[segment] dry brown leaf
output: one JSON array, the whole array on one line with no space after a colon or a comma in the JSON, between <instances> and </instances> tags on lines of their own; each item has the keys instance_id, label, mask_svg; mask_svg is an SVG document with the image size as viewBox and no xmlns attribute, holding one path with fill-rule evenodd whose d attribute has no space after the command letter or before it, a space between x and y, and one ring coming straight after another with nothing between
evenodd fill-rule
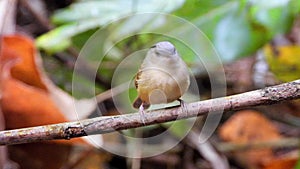
<instances>
[{"instance_id":1,"label":"dry brown leaf","mask_svg":"<svg viewBox=\"0 0 300 169\"><path fill-rule=\"evenodd\" d=\"M18 35L13 35L9 36L4 36L2 44L2 55L0 58L0 63L5 64L8 62L14 62L15 64L11 67L11 71L10 71L12 78L22 82L30 86L41 89L47 91L47 94L52 101L67 120L72 120L70 121L86 118L96 107L96 102L92 99L75 100L71 96L54 85L44 72L42 66L42 62L40 57L36 49L32 40L24 36ZM77 108L80 112L76 113L75 103ZM85 107L80 109L80 107Z\"/></svg>"},{"instance_id":2,"label":"dry brown leaf","mask_svg":"<svg viewBox=\"0 0 300 169\"><path fill-rule=\"evenodd\" d=\"M34 41L29 38L21 35L12 35L2 37L0 60L0 66L1 70L0 79L0 84L1 96L0 105L5 117L6 129L10 129L41 125L65 122L76 119L76 113L72 98L53 85L46 75L43 73L41 60L34 45ZM58 106L57 102L61 103ZM70 108L70 103L73 109Z\"/></svg>"},{"instance_id":3,"label":"dry brown leaf","mask_svg":"<svg viewBox=\"0 0 300 169\"><path fill-rule=\"evenodd\" d=\"M32 40L24 36L18 35L12 35L2 37L0 60L0 107L5 119L5 129L11 129L42 125L66 122L71 119L61 112L63 108L77 118L74 109L68 109L69 107L63 104L58 105L57 102L63 103L64 102L72 103L71 97L65 98L66 94L62 94L61 90L57 89L45 75L42 70L41 65L42 65ZM9 151L11 159L15 160L23 168L40 168L51 169L60 168L67 163L71 155L79 155L76 153L82 153L87 150L90 151L91 146L81 138L78 138L70 140L50 141L48 142L9 146ZM80 143L82 147L81 152L71 153L78 143ZM54 94L58 100L54 100L54 98ZM62 95L62 99L58 97ZM89 166L93 165L91 162ZM96 166L100 165L98 162Z\"/></svg>"},{"instance_id":4,"label":"dry brown leaf","mask_svg":"<svg viewBox=\"0 0 300 169\"><path fill-rule=\"evenodd\" d=\"M26 37L18 35L13 35L11 36L4 36L1 43L2 47L2 52L0 60L3 66L9 62L15 62L15 63L11 68L11 76L16 79L17 79L22 82L40 89L47 90L46 84L42 81L42 75L41 75L39 66L41 65L39 58L40 57L36 57L36 50L33 44L32 40Z\"/></svg>"},{"instance_id":5,"label":"dry brown leaf","mask_svg":"<svg viewBox=\"0 0 300 169\"><path fill-rule=\"evenodd\" d=\"M245 111L240 111L236 113L226 122L222 125L219 131L219 135L223 140L235 143L248 143L262 141L270 141L278 139L281 137L276 127L265 117L258 112L250 110L243 110ZM273 158L274 156L272 149L268 148L263 149L247 150L247 151L236 153L236 157L243 163L250 167L257 168L263 164L266 161Z\"/></svg>"},{"instance_id":6,"label":"dry brown leaf","mask_svg":"<svg viewBox=\"0 0 300 169\"><path fill-rule=\"evenodd\" d=\"M33 44L33 41L24 36L16 35L11 36L4 36L1 44L2 44L0 59L1 72L0 76L1 88L1 98L0 103L2 111L4 115L6 129L11 129L34 126L64 122L68 121L60 111L50 96L46 85L40 72L38 57L36 57L36 50Z\"/></svg>"},{"instance_id":7,"label":"dry brown leaf","mask_svg":"<svg viewBox=\"0 0 300 169\"><path fill-rule=\"evenodd\" d=\"M35 126L48 124L52 124L62 122L66 122L66 119L58 109L53 102L49 97L47 91L37 88L31 86L18 80L12 78L10 76L2 78L1 82L2 88L2 93L1 106L5 117L6 129L13 129L18 128Z\"/></svg>"},{"instance_id":8,"label":"dry brown leaf","mask_svg":"<svg viewBox=\"0 0 300 169\"><path fill-rule=\"evenodd\" d=\"M272 159L271 159L263 164L263 169L294 169L297 162L299 158L299 152L291 152L282 156L276 157Z\"/></svg>"}]
</instances>

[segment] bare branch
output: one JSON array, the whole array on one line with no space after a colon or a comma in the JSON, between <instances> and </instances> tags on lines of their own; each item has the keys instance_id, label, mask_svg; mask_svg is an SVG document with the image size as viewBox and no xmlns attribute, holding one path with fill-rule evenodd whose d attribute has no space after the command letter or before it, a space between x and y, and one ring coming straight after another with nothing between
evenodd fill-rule
<instances>
[{"instance_id":1,"label":"bare branch","mask_svg":"<svg viewBox=\"0 0 300 169\"><path fill-rule=\"evenodd\" d=\"M300 143L300 139L295 137L290 137L292 138L282 138L275 140L263 141L259 141L244 143L231 143L233 142L220 143L217 145L216 145L218 150L224 152L244 151L249 150L257 149L274 148L293 148L298 147Z\"/></svg>"},{"instance_id":2,"label":"bare branch","mask_svg":"<svg viewBox=\"0 0 300 169\"><path fill-rule=\"evenodd\" d=\"M228 161L224 155L218 153L216 150L209 141L199 144L199 134L193 131L191 131L187 136L188 140L191 142L193 147L197 149L200 154L207 160L209 161L213 169L228 169L230 168L228 162Z\"/></svg>"},{"instance_id":3,"label":"bare branch","mask_svg":"<svg viewBox=\"0 0 300 169\"><path fill-rule=\"evenodd\" d=\"M300 80L296 80L296 81L285 83L275 86L253 91L235 95L219 98L202 101L186 104L184 109L180 107L175 107L164 109L149 111L145 114L145 125L148 125L192 117L199 116L218 111L225 111L242 109L260 105L268 105L278 103L287 100L297 99L300 98ZM41 126L19 129L3 131L0 131L0 145L7 145L34 142L45 140L64 139L68 139L95 134L100 134L144 126L143 122L142 122L138 113L132 113L134 114L129 114L114 116L107 116L73 122L64 123Z\"/></svg>"}]
</instances>

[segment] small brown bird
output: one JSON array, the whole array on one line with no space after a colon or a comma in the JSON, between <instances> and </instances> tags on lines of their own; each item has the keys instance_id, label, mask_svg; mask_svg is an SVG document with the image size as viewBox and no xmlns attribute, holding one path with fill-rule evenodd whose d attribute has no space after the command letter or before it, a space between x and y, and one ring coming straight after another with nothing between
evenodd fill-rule
<instances>
[{"instance_id":1,"label":"small brown bird","mask_svg":"<svg viewBox=\"0 0 300 169\"><path fill-rule=\"evenodd\" d=\"M190 84L190 81L188 69L184 61L182 60L173 44L166 41L156 43L156 44L150 48L136 76L135 80L135 84L138 94L138 98L134 101L133 106L135 108L139 108L139 113L144 124L144 109L146 109L152 104L170 103L176 100L180 101L180 105L183 102L180 98L187 90Z\"/></svg>"}]
</instances>

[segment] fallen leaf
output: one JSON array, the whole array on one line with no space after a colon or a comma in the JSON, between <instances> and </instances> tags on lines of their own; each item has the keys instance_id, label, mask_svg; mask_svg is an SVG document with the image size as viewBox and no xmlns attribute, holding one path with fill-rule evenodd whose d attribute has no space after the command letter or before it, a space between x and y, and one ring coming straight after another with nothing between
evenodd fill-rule
<instances>
[{"instance_id":1,"label":"fallen leaf","mask_svg":"<svg viewBox=\"0 0 300 169\"><path fill-rule=\"evenodd\" d=\"M46 84L42 81L42 77L40 69L41 61L39 57L36 57L37 53L35 52L37 52L33 45L33 41L30 39L26 37L17 35L16 36L12 35L13 36L4 36L2 39L2 44L1 42L2 47L1 60L0 60L3 66L4 65L8 62L15 62L15 63L11 68L11 75L12 77L21 81L29 85L45 90L47 90Z\"/></svg>"},{"instance_id":2,"label":"fallen leaf","mask_svg":"<svg viewBox=\"0 0 300 169\"><path fill-rule=\"evenodd\" d=\"M295 80L300 78L300 58L299 60L300 54L300 46L298 45L289 45L273 46L269 44L268 44L263 48L266 59L269 64L270 69L275 75L279 80L286 82Z\"/></svg>"},{"instance_id":3,"label":"fallen leaf","mask_svg":"<svg viewBox=\"0 0 300 169\"><path fill-rule=\"evenodd\" d=\"M281 138L281 137L276 127L265 117L258 112L250 110L240 111L235 113L231 118L222 125L219 131L219 134L222 139L229 142L238 143L251 143L261 141L273 141ZM273 158L274 156L272 149L268 148L262 148L264 149L247 150L243 152L239 152L235 153L235 157L244 164L249 167L256 168L260 166L266 161Z\"/></svg>"},{"instance_id":4,"label":"fallen leaf","mask_svg":"<svg viewBox=\"0 0 300 169\"><path fill-rule=\"evenodd\" d=\"M283 156L275 157L269 160L263 164L263 169L294 169L299 158L299 152L292 152L284 155Z\"/></svg>"},{"instance_id":5,"label":"fallen leaf","mask_svg":"<svg viewBox=\"0 0 300 169\"><path fill-rule=\"evenodd\" d=\"M11 129L34 126L57 123L68 121L60 111L50 96L46 84L43 80L39 66L42 65L37 63L39 59L36 56L36 49L34 48L33 41L26 37L18 35L4 36L2 42L2 47L0 59L1 67L1 73L0 77L1 87L1 100L0 104L5 120L5 125L6 129Z\"/></svg>"},{"instance_id":6,"label":"fallen leaf","mask_svg":"<svg viewBox=\"0 0 300 169\"><path fill-rule=\"evenodd\" d=\"M65 122L72 120L78 120L76 112L73 98L56 87L49 79L43 71L42 67L41 60L35 47L33 40L25 36L19 35L13 35L9 36L3 36L1 40L0 67L0 107L4 117L5 125L5 129L12 129L50 124ZM46 142L26 144L22 145L8 146L9 150L10 158L14 160L19 164L21 168L31 168L58 169L65 165L72 156L78 156L79 155L94 148L82 138L77 138L69 140L47 141ZM88 168L88 166L100 166L101 164L94 162L82 168ZM78 148L79 145L81 150L74 153L74 149ZM89 111L93 108L93 104L89 109Z\"/></svg>"},{"instance_id":7,"label":"fallen leaf","mask_svg":"<svg viewBox=\"0 0 300 169\"><path fill-rule=\"evenodd\" d=\"M96 104L92 99L88 100L80 100L78 101L74 99L69 95L54 85L44 72L42 68L42 62L36 49L33 40L25 36L19 35L11 35L2 37L0 63L1 72L0 77L2 97L0 102L5 119L7 129L10 129L48 124L79 120L78 117L84 118L95 109ZM77 113L75 103L80 103L86 108L84 113L84 109L79 109L83 112Z\"/></svg>"}]
</instances>

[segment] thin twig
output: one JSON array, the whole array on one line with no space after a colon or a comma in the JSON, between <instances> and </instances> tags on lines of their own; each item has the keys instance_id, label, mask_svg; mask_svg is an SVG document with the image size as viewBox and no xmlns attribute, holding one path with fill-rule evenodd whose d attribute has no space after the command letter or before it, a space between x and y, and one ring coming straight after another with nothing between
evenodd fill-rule
<instances>
[{"instance_id":1,"label":"thin twig","mask_svg":"<svg viewBox=\"0 0 300 169\"><path fill-rule=\"evenodd\" d=\"M47 15L43 13L41 15L41 11L45 11L45 5L43 1L39 2L40 4L38 4L39 6L42 9L37 10L39 9L34 8L33 3L31 3L27 0L23 0L19 1L21 5L23 5L28 11L36 20L39 23L40 29L41 27L45 29L44 31L48 31L54 27L50 24L48 17L47 19Z\"/></svg>"},{"instance_id":2,"label":"thin twig","mask_svg":"<svg viewBox=\"0 0 300 169\"><path fill-rule=\"evenodd\" d=\"M130 86L130 81L129 81L112 88L97 95L96 98L97 102L100 103L106 100L110 99L119 94L127 90L128 90L129 84Z\"/></svg>"},{"instance_id":3,"label":"thin twig","mask_svg":"<svg viewBox=\"0 0 300 169\"><path fill-rule=\"evenodd\" d=\"M241 151L257 149L272 148L279 148L294 147L298 147L300 144L300 139L298 138L293 137L291 138L282 138L277 140L265 141L260 141L245 143L229 143L231 142L225 143L218 143L218 145L216 145L218 149L219 150L223 152Z\"/></svg>"},{"instance_id":4,"label":"thin twig","mask_svg":"<svg viewBox=\"0 0 300 169\"><path fill-rule=\"evenodd\" d=\"M212 168L215 169L230 169L227 158L221 154L219 154L209 141L200 144L199 141L199 135L197 132L193 131L191 131L187 136L188 141L192 144L205 159L210 162Z\"/></svg>"},{"instance_id":5,"label":"thin twig","mask_svg":"<svg viewBox=\"0 0 300 169\"><path fill-rule=\"evenodd\" d=\"M149 111L145 114L145 125L140 118L139 113L126 114L122 115L101 117L79 121L56 124L27 128L3 131L0 132L0 145L7 145L34 142L45 140L64 139L70 139L72 138L95 134L101 134L132 128L143 127L141 126L171 121L198 116L205 115L205 114L223 111L237 110L260 105L268 105L277 103L288 100L296 99L300 98L300 80L296 80L296 81L285 83L275 86L253 91L235 95L219 98L202 101L186 104L184 110L180 107L175 107L164 109Z\"/></svg>"},{"instance_id":6,"label":"thin twig","mask_svg":"<svg viewBox=\"0 0 300 169\"><path fill-rule=\"evenodd\" d=\"M3 35L7 34L11 34L15 32L16 26L16 12L17 0L2 0L0 3L0 37L1 39ZM0 42L0 46L1 48L1 44Z\"/></svg>"}]
</instances>

